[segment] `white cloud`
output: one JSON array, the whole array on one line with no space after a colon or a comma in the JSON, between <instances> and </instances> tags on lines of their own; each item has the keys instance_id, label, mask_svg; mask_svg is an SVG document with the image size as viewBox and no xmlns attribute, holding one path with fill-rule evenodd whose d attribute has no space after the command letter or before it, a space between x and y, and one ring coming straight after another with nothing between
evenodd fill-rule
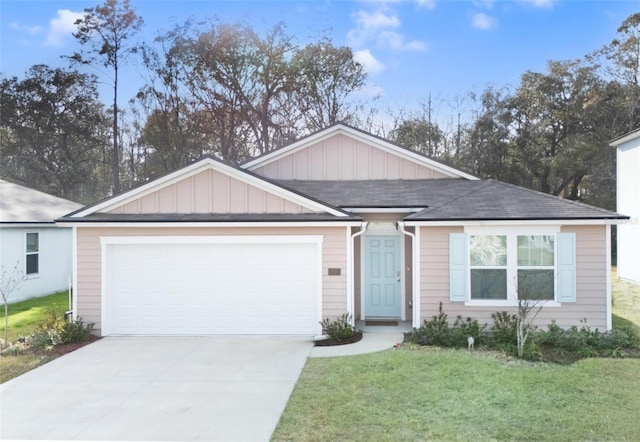
<instances>
[{"instance_id":1,"label":"white cloud","mask_svg":"<svg viewBox=\"0 0 640 442\"><path fill-rule=\"evenodd\" d=\"M393 31L384 31L379 34L378 41L381 46L399 50L422 51L427 50L427 45L426 43L414 40L407 42L405 42L404 36Z\"/></svg>"},{"instance_id":2,"label":"white cloud","mask_svg":"<svg viewBox=\"0 0 640 442\"><path fill-rule=\"evenodd\" d=\"M475 13L472 18L472 26L477 29L484 30L488 30L493 28L497 26L498 22L496 18L490 16L484 13Z\"/></svg>"},{"instance_id":3,"label":"white cloud","mask_svg":"<svg viewBox=\"0 0 640 442\"><path fill-rule=\"evenodd\" d=\"M473 0L472 2L475 7L481 8L492 9L494 4L494 0Z\"/></svg>"},{"instance_id":4,"label":"white cloud","mask_svg":"<svg viewBox=\"0 0 640 442\"><path fill-rule=\"evenodd\" d=\"M388 15L381 11L377 11L371 14L365 11L359 10L356 16L356 28L349 31L347 37L350 45L358 47L363 45L368 41L373 39L378 33L380 29L393 28L400 26L400 20L394 15Z\"/></svg>"},{"instance_id":5,"label":"white cloud","mask_svg":"<svg viewBox=\"0 0 640 442\"><path fill-rule=\"evenodd\" d=\"M550 9L554 7L555 0L520 0L526 3L532 5L533 7L540 8Z\"/></svg>"},{"instance_id":6,"label":"white cloud","mask_svg":"<svg viewBox=\"0 0 640 442\"><path fill-rule=\"evenodd\" d=\"M36 26L22 25L16 22L12 22L10 23L9 24L9 28L12 29L32 35L35 35L43 32L43 31L42 27L38 26Z\"/></svg>"},{"instance_id":7,"label":"white cloud","mask_svg":"<svg viewBox=\"0 0 640 442\"><path fill-rule=\"evenodd\" d=\"M75 24L76 20L84 18L84 13L80 12L74 12L67 9L57 11L57 17L50 20L48 34L43 46L52 46L59 47L63 45L65 39L70 36L73 32L77 30L77 26Z\"/></svg>"},{"instance_id":8,"label":"white cloud","mask_svg":"<svg viewBox=\"0 0 640 442\"><path fill-rule=\"evenodd\" d=\"M416 2L419 7L431 10L435 9L436 5L436 0L416 0Z\"/></svg>"},{"instance_id":9,"label":"white cloud","mask_svg":"<svg viewBox=\"0 0 640 442\"><path fill-rule=\"evenodd\" d=\"M365 71L371 74L374 74L381 71L385 68L384 64L377 60L371 53L369 49L364 49L362 50L354 51L353 56L356 61L363 65Z\"/></svg>"},{"instance_id":10,"label":"white cloud","mask_svg":"<svg viewBox=\"0 0 640 442\"><path fill-rule=\"evenodd\" d=\"M406 42L404 36L395 30L401 27L400 19L394 14L389 12L383 8L370 13L366 11L361 10L353 17L356 23L356 27L348 32L347 36L348 44L356 49L365 46L368 42L375 41L381 47L399 50L422 51L427 50L427 45L422 42L414 40Z\"/></svg>"}]
</instances>

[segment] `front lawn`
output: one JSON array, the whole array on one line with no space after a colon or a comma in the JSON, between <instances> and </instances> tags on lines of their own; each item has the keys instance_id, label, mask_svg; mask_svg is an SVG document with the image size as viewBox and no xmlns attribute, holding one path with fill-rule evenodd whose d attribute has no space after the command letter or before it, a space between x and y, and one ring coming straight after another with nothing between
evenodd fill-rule
<instances>
[{"instance_id":1,"label":"front lawn","mask_svg":"<svg viewBox=\"0 0 640 442\"><path fill-rule=\"evenodd\" d=\"M65 290L45 297L34 298L9 305L9 329L8 338L9 342L15 342L18 338L31 335L42 321L51 316L51 312L55 310L57 317L62 317L68 308L68 295ZM74 343L54 347L47 351L32 349L21 349L17 347L3 349L3 353L0 357L0 383L5 382L26 372L48 362L86 343ZM4 338L4 307L0 313L0 337Z\"/></svg>"},{"instance_id":2,"label":"front lawn","mask_svg":"<svg viewBox=\"0 0 640 442\"><path fill-rule=\"evenodd\" d=\"M30 299L14 303L9 305L9 331L8 338L9 342L13 342L19 337L31 334L38 323L44 319L47 309L54 308L57 313L63 315L68 309L68 291L61 291L48 296ZM4 330L5 326L4 313L4 304L0 310L0 338L4 339Z\"/></svg>"},{"instance_id":3,"label":"front lawn","mask_svg":"<svg viewBox=\"0 0 640 442\"><path fill-rule=\"evenodd\" d=\"M534 363L506 357L497 352L474 352L407 345L401 349L359 356L308 360L272 439L276 441L327 441L510 440L640 440L638 413L640 406L640 359L590 358L570 364ZM613 320L614 328L629 324L640 332L640 287L618 279L614 269L612 276Z\"/></svg>"},{"instance_id":4,"label":"front lawn","mask_svg":"<svg viewBox=\"0 0 640 442\"><path fill-rule=\"evenodd\" d=\"M498 353L445 350L408 346L401 349L360 356L308 360L272 439L276 441L332 441L499 440L640 440L640 426L637 419L640 406L640 359L585 359L570 365L526 362L504 357Z\"/></svg>"}]
</instances>

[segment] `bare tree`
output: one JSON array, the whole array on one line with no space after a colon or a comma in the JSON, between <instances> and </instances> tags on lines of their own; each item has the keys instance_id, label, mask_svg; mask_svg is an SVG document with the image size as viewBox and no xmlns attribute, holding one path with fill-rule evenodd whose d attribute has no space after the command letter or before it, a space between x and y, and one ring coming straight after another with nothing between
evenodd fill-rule
<instances>
[{"instance_id":1,"label":"bare tree","mask_svg":"<svg viewBox=\"0 0 640 442\"><path fill-rule=\"evenodd\" d=\"M9 322L8 318L9 306L9 298L18 290L25 280L26 277L19 267L20 263L19 260L9 272L3 266L0 275L0 295L2 298L4 306L4 333L3 346L8 346L8 328Z\"/></svg>"},{"instance_id":2,"label":"bare tree","mask_svg":"<svg viewBox=\"0 0 640 442\"><path fill-rule=\"evenodd\" d=\"M524 354L524 350L531 331L534 329L533 323L542 308L543 299L531 293L526 281L520 285L516 280L516 286L518 298L518 310L516 319L517 351L518 357L522 358Z\"/></svg>"}]
</instances>

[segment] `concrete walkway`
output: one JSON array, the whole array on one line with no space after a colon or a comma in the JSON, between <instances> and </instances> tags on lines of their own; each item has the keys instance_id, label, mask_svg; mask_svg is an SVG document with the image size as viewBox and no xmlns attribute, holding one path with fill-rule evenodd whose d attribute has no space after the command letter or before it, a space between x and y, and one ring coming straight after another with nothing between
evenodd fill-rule
<instances>
[{"instance_id":1,"label":"concrete walkway","mask_svg":"<svg viewBox=\"0 0 640 442\"><path fill-rule=\"evenodd\" d=\"M363 331L363 336L361 340L355 343L346 345L322 347L314 347L309 356L313 358L330 357L347 356L377 352L392 349L393 346L404 341L404 333L411 330L411 326L404 322L397 326L367 326L362 323L358 323L355 329Z\"/></svg>"}]
</instances>

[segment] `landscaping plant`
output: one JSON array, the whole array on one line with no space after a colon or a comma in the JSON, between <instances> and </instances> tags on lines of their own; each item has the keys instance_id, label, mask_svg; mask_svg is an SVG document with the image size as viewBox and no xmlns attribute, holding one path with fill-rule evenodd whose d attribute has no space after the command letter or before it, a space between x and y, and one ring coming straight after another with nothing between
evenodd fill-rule
<instances>
[{"instance_id":1,"label":"landscaping plant","mask_svg":"<svg viewBox=\"0 0 640 442\"><path fill-rule=\"evenodd\" d=\"M352 317L349 313L345 313L333 321L328 318L323 319L320 323L325 334L332 340L338 342L351 338L355 334L355 329L352 323Z\"/></svg>"}]
</instances>

